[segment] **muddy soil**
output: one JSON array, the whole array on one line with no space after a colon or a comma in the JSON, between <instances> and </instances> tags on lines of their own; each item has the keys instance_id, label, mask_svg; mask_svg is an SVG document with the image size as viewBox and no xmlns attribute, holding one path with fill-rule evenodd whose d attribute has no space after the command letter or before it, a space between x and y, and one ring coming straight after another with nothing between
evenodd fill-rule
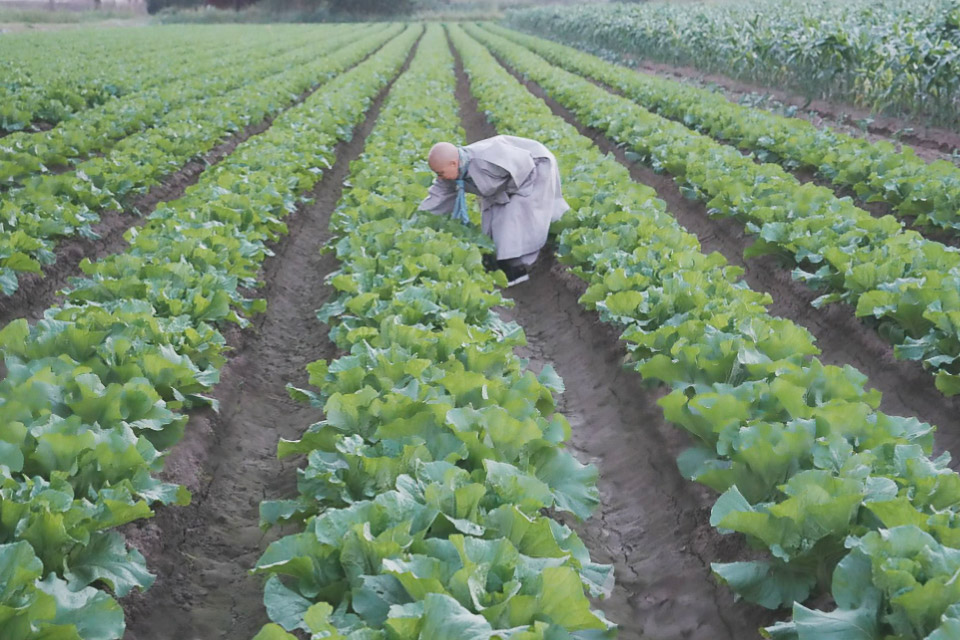
<instances>
[{"instance_id":1,"label":"muddy soil","mask_svg":"<svg viewBox=\"0 0 960 640\"><path fill-rule=\"evenodd\" d=\"M22 274L18 291L10 296L0 295L0 327L15 319L24 318L33 321L42 318L43 312L58 301L60 291L68 285L71 278L83 276L78 264L85 258L95 261L106 256L124 251L128 244L123 236L129 228L142 226L159 203L172 201L182 197L187 188L197 183L202 173L209 167L218 163L233 152L236 147L247 139L268 129L279 115L302 102L313 93L323 87L324 83L303 92L283 110L226 138L200 157L192 159L177 171L143 195L135 197L120 210L100 211L100 221L92 226L97 238L74 236L62 239L55 248L56 262L45 267L43 274ZM379 51L379 47L357 64Z\"/></svg>"},{"instance_id":2,"label":"muddy soil","mask_svg":"<svg viewBox=\"0 0 960 640\"><path fill-rule=\"evenodd\" d=\"M816 309L809 304L819 295L792 278L788 266L769 256L745 261L743 252L753 241L745 235L743 225L733 219L709 217L703 203L686 199L671 176L655 173L651 168L629 161L622 150L598 130L584 127L574 114L546 95L538 85L523 78L501 60L502 64L533 93L546 102L557 116L562 117L628 168L634 181L651 186L667 205L667 209L683 227L697 236L705 252L721 252L729 262L745 268L744 278L752 289L769 293L774 300L769 309L771 314L789 319L810 330L822 352L821 361L840 366L850 364L868 376L869 385L883 392L882 410L891 414L917 417L938 427L934 451L960 452L960 400L944 397L934 386L933 377L916 362L896 360L891 347L870 327L856 318L852 306L834 303L823 309ZM954 468L960 467L960 458L953 462Z\"/></svg>"},{"instance_id":3,"label":"muddy soil","mask_svg":"<svg viewBox=\"0 0 960 640\"><path fill-rule=\"evenodd\" d=\"M596 561L614 564L616 584L610 597L594 604L621 627L621 640L659 639L737 640L759 637L757 628L774 623L778 614L744 602L735 603L730 592L711 577L709 562L738 561L746 557L740 537L722 537L708 522L715 496L708 490L681 477L674 458L690 444L686 434L666 423L656 402L663 393L645 389L638 375L621 367L625 351L613 331L577 304L577 282L548 255L535 268L531 280L506 291L517 306L500 311L503 318L517 321L525 330L529 345L520 351L536 372L550 362L565 382L566 391L560 399L559 410L570 420L573 436L569 446L581 462L595 464L599 469L600 505L593 517L584 523L567 522L579 533Z\"/></svg>"},{"instance_id":4,"label":"muddy soil","mask_svg":"<svg viewBox=\"0 0 960 640\"><path fill-rule=\"evenodd\" d=\"M274 247L275 255L266 261L263 278L268 307L252 329L229 337L236 351L221 373L222 382L214 389L221 406L220 415L209 412L192 416L184 440L170 452L164 476L187 485L195 495L188 508L161 509L156 518L126 529L129 542L141 550L158 579L149 591L125 599L128 627L125 640L194 640L251 638L268 619L262 603L262 580L247 574L269 542L294 530L277 529L265 534L259 528L259 501L296 496L296 459L277 460L276 448L279 438L296 439L307 426L321 418L321 411L296 403L287 396L286 385L307 386L306 364L337 354L315 312L333 292L322 280L338 266L333 254L318 252L329 238L329 217L339 201L351 162L359 156L389 89L389 85L378 97L349 142L338 144L335 165L311 191L312 203L300 207L288 220L289 234Z\"/></svg>"},{"instance_id":5,"label":"muddy soil","mask_svg":"<svg viewBox=\"0 0 960 640\"><path fill-rule=\"evenodd\" d=\"M595 560L615 565L616 582L611 596L594 604L621 627L620 638L627 640L644 638L721 640L759 637L757 629L776 620L775 613L744 603L734 603L731 593L712 579L709 562L744 559L742 538L720 536L708 523L715 495L681 477L674 459L689 443L687 436L665 422L657 402L663 392L644 388L640 376L622 369L625 352L615 330L601 324L595 314L587 312L576 302L584 287L545 251L529 282L507 290L517 306L498 310L504 319L517 321L526 331L528 346L519 351L537 372L550 362L565 381L567 390L560 399L559 410L570 420L573 432L570 447L580 461L599 467L601 503L593 517L585 523L567 521L581 536ZM456 50L457 95L468 143L497 134L496 130L479 110Z\"/></svg>"}]
</instances>

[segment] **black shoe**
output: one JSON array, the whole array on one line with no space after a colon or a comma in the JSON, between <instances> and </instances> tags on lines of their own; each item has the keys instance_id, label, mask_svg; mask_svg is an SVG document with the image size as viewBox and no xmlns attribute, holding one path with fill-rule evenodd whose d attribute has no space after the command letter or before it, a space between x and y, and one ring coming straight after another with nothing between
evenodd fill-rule
<instances>
[{"instance_id":1,"label":"black shoe","mask_svg":"<svg viewBox=\"0 0 960 640\"><path fill-rule=\"evenodd\" d=\"M499 268L496 258L495 254L482 254L482 264L486 271L491 272L498 270Z\"/></svg>"},{"instance_id":2,"label":"black shoe","mask_svg":"<svg viewBox=\"0 0 960 640\"><path fill-rule=\"evenodd\" d=\"M511 265L505 264L505 261L500 261L498 264L499 269L503 271L507 278L507 288L527 281L530 279L529 273L526 267L521 265Z\"/></svg>"}]
</instances>

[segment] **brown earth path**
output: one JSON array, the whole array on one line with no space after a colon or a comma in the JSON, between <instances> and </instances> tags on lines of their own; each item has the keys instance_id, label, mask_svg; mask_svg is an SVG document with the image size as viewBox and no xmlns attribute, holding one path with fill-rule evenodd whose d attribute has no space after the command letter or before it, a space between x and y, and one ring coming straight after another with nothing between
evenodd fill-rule
<instances>
[{"instance_id":1,"label":"brown earth path","mask_svg":"<svg viewBox=\"0 0 960 640\"><path fill-rule=\"evenodd\" d=\"M497 309L504 319L516 321L524 328L529 346L520 351L536 372L550 362L565 381L566 391L560 398L559 409L572 424L571 448L582 462L596 464L599 469L600 507L586 523L568 522L581 536L596 561L615 564L616 585L610 597L594 604L620 626L620 640L738 640L759 637L757 628L775 622L777 614L746 603L734 603L731 593L712 579L708 563L744 559L741 539L719 535L709 524L709 515L715 496L679 475L674 459L690 443L683 433L666 423L657 402L662 393L643 388L640 377L621 368L625 351L615 332L600 323L597 315L586 311L576 302L585 286L544 252L529 282L511 288L505 293L517 305L511 309ZM459 57L454 49L462 123L469 143L498 133L478 109Z\"/></svg>"},{"instance_id":2,"label":"brown earth path","mask_svg":"<svg viewBox=\"0 0 960 640\"><path fill-rule=\"evenodd\" d=\"M379 95L349 141L337 146L335 163L311 192L312 203L300 207L288 220L289 234L274 247L275 255L267 260L263 271L268 310L257 318L253 329L229 337L235 352L221 373L222 382L214 389L222 412L192 415L184 440L172 450L165 469L165 478L185 484L195 495L189 507L159 510L157 517L127 529L128 540L142 551L158 579L149 591L125 599L128 624L125 640L232 640L252 637L268 619L262 604L262 581L247 574L269 542L291 531L277 529L265 534L258 528L260 500L289 497L296 494L294 469L300 460L277 460L276 448L279 438L295 439L322 414L318 410L290 400L285 385L307 386L305 366L316 359L334 357L337 351L314 313L332 293L323 278L338 267L334 255L319 251L329 238L329 218L340 198L351 162L360 155L392 82ZM404 72L417 47L413 48L400 73Z\"/></svg>"}]
</instances>

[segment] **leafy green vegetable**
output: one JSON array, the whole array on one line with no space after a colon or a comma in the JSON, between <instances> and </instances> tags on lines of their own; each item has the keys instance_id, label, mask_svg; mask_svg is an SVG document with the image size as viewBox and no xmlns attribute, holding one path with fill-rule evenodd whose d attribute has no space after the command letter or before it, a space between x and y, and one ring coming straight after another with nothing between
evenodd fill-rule
<instances>
[{"instance_id":1,"label":"leafy green vegetable","mask_svg":"<svg viewBox=\"0 0 960 640\"><path fill-rule=\"evenodd\" d=\"M490 27L497 33L528 47L551 62L573 72L602 81L653 112L755 153L764 162L776 162L788 169L800 168L817 173L839 186L852 188L863 200L887 202L901 216L915 219L915 224L945 228L955 232L960 229L960 169L946 159L928 163L906 146L899 150L890 142L873 142L828 128L819 127L806 120L781 116L762 109L730 102L721 94L675 81L641 73L626 73L623 68L566 46L512 31ZM772 241L786 236L776 232L777 222L763 227L763 239Z\"/></svg>"},{"instance_id":2,"label":"leafy green vegetable","mask_svg":"<svg viewBox=\"0 0 960 640\"><path fill-rule=\"evenodd\" d=\"M691 433L695 445L679 458L681 472L721 492L710 521L724 533L741 532L753 546L770 551L769 559L712 565L716 574L743 597L772 608L793 604L794 620L766 629L777 637L923 638L952 629L952 581L956 572L948 561L929 562L912 578L886 590L888 574L856 565L858 553L881 565L890 552L875 540L887 540L898 528L911 527L944 550L936 557L950 559L960 548L956 519L960 505L960 477L948 467L949 455L932 459L932 427L915 419L890 416L879 411L880 395L867 389L865 376L851 367L825 366L814 357L818 352L809 333L786 320L767 315L768 297L748 290L740 280L741 270L728 266L720 255L703 256L694 237L681 229L652 190L632 181L625 167L601 153L495 63L489 51L455 27L450 32L471 78L472 92L500 132L543 139L555 153L566 177L564 187L573 208L557 224L559 257L590 285L581 302L621 329L636 368L646 379L667 385L670 391L661 401L667 419ZM591 93L592 85L567 80L569 76L524 49L488 31L470 26L467 31L570 106L587 112L606 98ZM798 603L830 583L838 611L814 611ZM618 110L618 126L624 126L633 104ZM943 590L942 599L926 598L926 588Z\"/></svg>"},{"instance_id":3,"label":"leafy green vegetable","mask_svg":"<svg viewBox=\"0 0 960 640\"><path fill-rule=\"evenodd\" d=\"M33 151L44 157L34 162L66 163L66 156L97 150L85 136L83 125L87 118L71 121L43 135L54 139L61 134L69 137L67 142L30 143L20 135L0 140L0 181L5 174L22 183L6 191L0 205L0 217L5 222L0 232L0 292L9 296L18 289L18 273L38 272L56 259L53 250L59 238L75 235L94 237L92 225L99 221L99 211L119 208L133 196L144 192L188 161L212 149L225 135L261 121L285 109L305 90L314 89L358 62L403 29L396 25L384 29L375 27L355 35L351 31L327 41L316 41L292 54L245 64L234 59L235 72L217 80L225 90L218 95L215 87L204 83L190 91L174 87L168 100L186 99L181 106L159 114L155 127L146 128L137 107L123 100L103 108L107 114L93 113L94 127L109 124L117 128L107 137L132 133L100 155L79 162L72 173L33 173L30 168ZM231 190L233 180L222 176L220 187ZM226 207L243 206L240 192ZM167 103L154 98L152 107L160 109ZM24 167L22 175L10 167Z\"/></svg>"},{"instance_id":4,"label":"leafy green vegetable","mask_svg":"<svg viewBox=\"0 0 960 640\"><path fill-rule=\"evenodd\" d=\"M298 442L280 441L279 455L306 454L308 464L298 472L299 498L262 504L264 524L301 521L303 530L270 544L253 571L269 576L264 597L271 619L287 632L298 629L318 638L524 638L611 637L615 628L590 606L588 594L599 598L610 591L612 568L592 562L577 534L545 514L561 510L586 518L597 503L596 468L581 465L561 444L570 436L570 425L555 410L554 394L564 387L552 368L535 376L512 350L525 340L518 326L504 323L492 309L506 302L493 286L504 283L502 273L490 274L483 269L480 247L493 248L476 230L413 210L431 176L423 157L435 139L463 137L455 119L436 116L457 113L451 55L440 26L430 25L407 72L395 84L360 159L352 167L351 183L331 222L340 269L327 277L339 295L318 313L345 354L333 362L316 362L308 368L316 390L292 389L293 396L323 408L325 419L309 427ZM261 637L282 637L277 626L266 626Z\"/></svg>"},{"instance_id":5,"label":"leafy green vegetable","mask_svg":"<svg viewBox=\"0 0 960 640\"><path fill-rule=\"evenodd\" d=\"M162 453L182 436L186 408L216 404L203 394L217 382L227 346L217 327L231 321L245 326L265 305L247 292L257 287L260 267L269 253L268 243L287 231L283 221L330 164L335 144L349 135L416 40L418 29L394 27L375 37L386 39L400 32L374 56L328 82L305 101L276 118L270 129L238 146L222 163L210 169L184 197L159 207L148 224L128 235L128 251L81 264L86 277L76 279L65 293L66 305L48 310L39 322L13 321L0 332L7 374L0 385L0 502L0 542L29 550L37 576L25 594L15 595L11 613L18 638L60 637L83 640L118 638L123 634L123 612L108 590L119 597L153 582L140 553L127 549L122 537L109 529L152 515L152 504L186 504L191 497L185 488L161 482L152 475L162 469ZM379 43L369 39L334 54L342 64L352 56L361 58Z\"/></svg>"},{"instance_id":6,"label":"leafy green vegetable","mask_svg":"<svg viewBox=\"0 0 960 640\"><path fill-rule=\"evenodd\" d=\"M897 357L917 360L938 377L940 390L948 394L960 387L951 380L960 373L960 320L960 251L927 239L914 231L904 231L903 224L891 216L876 218L847 199L838 199L830 189L802 183L777 165L758 164L735 149L650 112L627 99L605 91L585 79L550 65L537 55L495 34L480 36L495 43L496 51L539 82L551 95L578 115L588 125L601 129L614 140L629 147L653 167L666 170L705 201L711 212L736 217L744 221L748 231L759 239L748 251L748 256L776 253L797 263L793 276L826 293L814 302L815 306L843 300L855 306L858 317L867 318L894 344Z\"/></svg>"}]
</instances>

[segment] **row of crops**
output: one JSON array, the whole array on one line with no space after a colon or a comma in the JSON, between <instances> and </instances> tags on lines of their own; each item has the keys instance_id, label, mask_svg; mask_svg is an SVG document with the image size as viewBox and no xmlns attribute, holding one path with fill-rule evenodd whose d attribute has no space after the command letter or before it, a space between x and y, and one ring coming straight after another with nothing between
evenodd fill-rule
<instances>
[{"instance_id":1,"label":"row of crops","mask_svg":"<svg viewBox=\"0 0 960 640\"><path fill-rule=\"evenodd\" d=\"M250 314L263 310L263 301L253 298L261 264L270 253L267 245L287 231L283 220L331 163L336 142L347 138L372 101L397 71L421 30L398 25L381 39L366 38L316 61L319 78L325 63L343 71L298 105L279 115L265 133L249 139L218 165L207 170L181 199L160 205L143 228L130 235L126 252L83 264L84 275L64 292L64 304L48 310L40 322L13 321L0 332L7 373L0 385L0 460L2 517L0 521L0 635L10 639L51 637L90 640L122 637L124 615L115 598L154 582L139 552L129 549L116 527L152 515L152 504L185 504L191 498L185 488L157 481L164 453L183 435L188 409L212 403L206 393L218 380L218 370L225 360L226 342L220 330L229 323L246 326ZM378 54L347 71L343 56L353 56L355 62L380 48Z\"/></svg>"},{"instance_id":2,"label":"row of crops","mask_svg":"<svg viewBox=\"0 0 960 640\"><path fill-rule=\"evenodd\" d=\"M507 20L513 26L615 57L630 56L683 65L777 87L790 87L812 96L843 101L886 112L918 115L942 124L957 125L960 94L960 5L954 0L857 0L845 2L784 0L741 0L721 3L599 3L570 7L541 7L513 12Z\"/></svg>"},{"instance_id":3,"label":"row of crops","mask_svg":"<svg viewBox=\"0 0 960 640\"><path fill-rule=\"evenodd\" d=\"M580 51L493 25L356 25L282 30L235 42L228 27L206 30L206 51L232 57L233 66L198 52L193 27L163 42L149 35L128 64L72 65L86 84L44 67L41 50L24 46L7 65L22 128L43 118L57 126L0 137L0 287L12 294L21 276L53 262L58 240L91 232L101 213L124 205L236 131L272 117L269 128L241 143L178 199L157 206L123 252L81 264L81 273L40 321L15 320L0 330L6 373L0 384L0 638L106 640L122 637L126 623L118 600L155 579L116 528L152 516L154 506L187 504L187 489L158 479L165 455L183 436L190 409L217 404L209 395L229 352L224 330L263 311L261 267L294 212L379 95L390 92L330 224L339 270L323 275L336 293L318 313L341 357L309 365L311 389L290 388L291 396L323 410L324 419L277 446L280 457L301 456L296 496L260 504L261 524L296 531L270 544L251 572L265 581L264 602L270 619L257 640L312 638L585 640L615 636L617 627L590 604L612 588L612 567L596 563L564 517L587 518L598 504L597 469L577 461L566 448L571 426L556 409L564 384L549 365L536 374L516 352L526 341L521 327L500 318L502 276L481 266L491 242L471 228L415 211L432 177L423 155L437 139L461 140L452 47L459 53L474 97L498 132L539 139L558 156L570 210L555 226L557 256L588 286L579 303L621 331L632 369L667 392L660 402L666 420L690 434L693 445L677 459L681 474L718 492L710 522L723 534L741 533L755 550L748 558L711 565L716 577L741 597L767 608L791 610L790 619L765 629L769 637L945 640L960 635L960 483L946 456L932 458L933 426L879 411L880 395L857 369L824 365L807 329L767 313L770 295L750 290L720 254L706 255L655 195L515 79L511 71L531 79L579 120L631 150L633 157L671 175L715 214L735 217L757 240L750 254L774 253L794 263L794 276L823 291L817 304L848 301L908 358L924 362L945 395L960 392L960 252L907 227L955 234L960 172L948 163L925 165L911 154L729 103L714 94L633 73ZM897 216L874 217L827 188L799 182L789 171L811 167L836 184L889 204ZM174 74L154 58L181 55L190 72ZM94 48L102 54L127 41L119 31ZM64 95L55 115L40 112L56 91Z\"/></svg>"},{"instance_id":4,"label":"row of crops","mask_svg":"<svg viewBox=\"0 0 960 640\"><path fill-rule=\"evenodd\" d=\"M196 157L213 148L225 135L258 123L292 105L301 93L315 88L357 62L397 33L398 27L371 26L345 30L327 37L306 36L282 46L286 51L266 42L253 49L247 62L225 71L215 67L197 77L187 76L168 84L160 93L139 92L80 113L47 132L17 133L0 139L0 174L8 177L0 208L0 291L7 295L16 291L24 274L41 272L56 260L56 246L61 239L77 235L91 237L103 211L120 209ZM49 171L50 165L63 165L66 171Z\"/></svg>"},{"instance_id":5,"label":"row of crops","mask_svg":"<svg viewBox=\"0 0 960 640\"><path fill-rule=\"evenodd\" d=\"M666 418L692 435L696 444L677 461L683 474L722 493L712 510L711 523L722 531L743 533L753 546L770 551L768 559L714 564L714 572L742 597L767 607L793 607L793 620L767 628L771 637L810 639L828 637L949 639L960 630L955 576L960 568L957 532L960 479L943 458L930 460L930 425L878 412L879 393L866 390L864 376L851 367L824 366L816 358L817 348L807 330L765 312L769 296L749 290L719 255L703 255L695 238L680 229L651 190L632 182L625 168L602 154L499 66L483 44L591 124L613 121L607 93L590 83L579 84L567 73L489 30L469 27L469 36L453 29L477 100L500 131L542 139L557 155L566 176L565 191L580 200L559 224L558 254L591 286L580 301L620 328L640 375L673 389L661 402ZM799 603L827 588L838 607L831 611L810 609ZM616 111L615 120L625 132L636 126L625 100ZM605 120L586 110L599 109Z\"/></svg>"},{"instance_id":6,"label":"row of crops","mask_svg":"<svg viewBox=\"0 0 960 640\"><path fill-rule=\"evenodd\" d=\"M841 301L854 305L858 316L871 322L884 337L894 344L897 357L919 361L936 376L936 386L948 396L960 392L960 324L960 252L908 228L894 216L876 217L825 187L802 182L779 165L744 156L739 150L685 125L698 122L683 109L690 101L676 83L648 83L640 75L624 74L623 69L572 48L510 32L511 40L532 45L538 52L576 74L554 67L544 59L518 45L501 44L497 49L583 119L635 153L639 159L676 177L689 196L704 199L712 214L729 216L742 221L748 233L757 238L748 255L775 254L795 263L794 277L823 293L813 304L820 306ZM873 187L860 183L873 199L909 206L910 199L932 209L942 202L945 217L956 217L957 203L947 204L960 181L960 169L946 162L933 165L926 174L922 160L907 168L915 158L910 152L897 152L891 147L879 146L869 151L876 163L820 164L821 170L864 175ZM734 139L739 126L747 126L752 112L723 101L701 117L706 131ZM844 155L843 147L829 148L827 143L810 147L811 164L820 152L833 160ZM593 79L627 87L623 97L595 86ZM659 99L679 122L643 107ZM878 165L903 169L879 186ZM789 126L797 121L768 114L759 117ZM753 149L750 136L739 137L739 145ZM851 148L870 148L861 142L851 142ZM839 134L823 132L825 139ZM794 158L806 153L801 147Z\"/></svg>"},{"instance_id":7,"label":"row of crops","mask_svg":"<svg viewBox=\"0 0 960 640\"><path fill-rule=\"evenodd\" d=\"M51 46L50 34L38 33L0 39L0 134L56 124L93 107L111 102L114 98L156 90L219 61L227 64L232 57L275 43L296 40L306 42L315 31L301 26L271 26L255 33L237 26L187 27L180 26L149 29L111 29L97 31L94 38L89 31L63 31L56 35L56 46Z\"/></svg>"},{"instance_id":8,"label":"row of crops","mask_svg":"<svg viewBox=\"0 0 960 640\"><path fill-rule=\"evenodd\" d=\"M441 27L430 26L408 71L397 82L360 159L352 165L351 188L339 205L332 223L341 268L328 276L338 295L321 310L320 317L333 325L330 337L346 354L330 363L319 361L308 367L319 393L299 390L295 394L324 408L326 419L309 427L299 442L281 441L280 455L306 454L308 463L298 474L300 498L261 505L267 523L300 521L303 529L270 545L255 570L268 576L264 601L275 624L264 627L257 640L294 639L285 631L304 630L316 638L472 639L511 638L518 640L609 637L612 625L591 608L585 592L601 597L612 577L610 567L594 564L577 534L543 513L562 510L585 518L597 503L596 468L583 466L561 447L571 427L553 408L563 384L548 367L536 377L512 351L525 340L519 326L504 323L492 308L506 303L494 286L505 282L484 272L479 248L490 243L457 224L414 211L432 175L423 162L424 150L439 139L460 140L452 57Z\"/></svg>"}]
</instances>

